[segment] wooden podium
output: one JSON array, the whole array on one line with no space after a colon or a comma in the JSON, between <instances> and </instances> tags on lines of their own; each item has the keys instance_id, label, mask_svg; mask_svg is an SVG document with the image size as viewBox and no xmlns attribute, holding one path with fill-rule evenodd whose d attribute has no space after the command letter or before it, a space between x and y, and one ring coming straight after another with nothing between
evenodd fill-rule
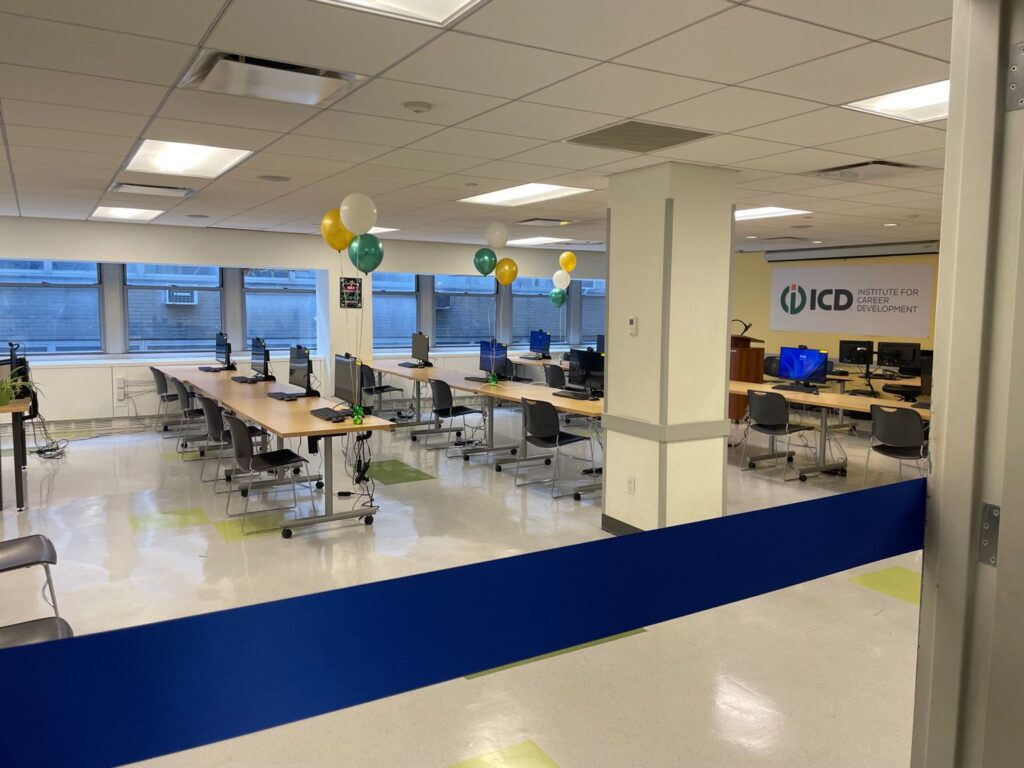
<instances>
[{"instance_id":1,"label":"wooden podium","mask_svg":"<svg viewBox=\"0 0 1024 768\"><path fill-rule=\"evenodd\" d=\"M757 383L763 383L764 357L764 347L751 347L752 343L764 344L763 340L741 335L732 335L730 349L730 364L729 368L730 380ZM729 394L728 418L732 421L741 421L746 413L748 397L744 395Z\"/></svg>"}]
</instances>

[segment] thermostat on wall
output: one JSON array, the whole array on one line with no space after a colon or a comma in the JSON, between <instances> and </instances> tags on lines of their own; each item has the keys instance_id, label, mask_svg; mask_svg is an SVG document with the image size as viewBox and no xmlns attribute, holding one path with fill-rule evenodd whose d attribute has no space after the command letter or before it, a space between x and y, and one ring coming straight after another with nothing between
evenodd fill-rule
<instances>
[{"instance_id":1,"label":"thermostat on wall","mask_svg":"<svg viewBox=\"0 0 1024 768\"><path fill-rule=\"evenodd\" d=\"M627 326L628 332L630 336L638 336L638 316L629 316L627 319Z\"/></svg>"}]
</instances>

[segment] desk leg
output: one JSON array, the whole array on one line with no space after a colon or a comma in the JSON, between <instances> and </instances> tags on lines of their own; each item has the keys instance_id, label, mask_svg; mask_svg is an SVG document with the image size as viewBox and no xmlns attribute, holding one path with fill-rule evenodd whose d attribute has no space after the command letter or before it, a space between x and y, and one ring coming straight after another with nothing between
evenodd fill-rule
<instances>
[{"instance_id":1,"label":"desk leg","mask_svg":"<svg viewBox=\"0 0 1024 768\"><path fill-rule=\"evenodd\" d=\"M522 419L521 437L517 452L512 458L500 458L495 463L495 470L501 473L503 465L510 464L517 464L521 466L532 462L542 461L546 464L550 464L554 455L550 453L538 454L530 456L528 450L528 443L526 439L525 414L523 414Z\"/></svg>"},{"instance_id":2,"label":"desk leg","mask_svg":"<svg viewBox=\"0 0 1024 768\"><path fill-rule=\"evenodd\" d=\"M379 414L383 411L383 398L380 389L383 385L383 373L378 370L376 377L378 391L376 395L375 402L376 413Z\"/></svg>"},{"instance_id":3,"label":"desk leg","mask_svg":"<svg viewBox=\"0 0 1024 768\"><path fill-rule=\"evenodd\" d=\"M465 461L472 455L488 454L500 451L511 451L514 455L520 447L516 444L500 446L495 446L494 432L495 404L496 399L492 397L487 397L485 406L487 423L485 445L468 447L462 449L462 454Z\"/></svg>"},{"instance_id":4,"label":"desk leg","mask_svg":"<svg viewBox=\"0 0 1024 768\"><path fill-rule=\"evenodd\" d=\"M27 506L25 482L27 471L26 440L23 415L19 413L12 413L12 423L14 458L16 501L17 510L22 511Z\"/></svg>"},{"instance_id":5,"label":"desk leg","mask_svg":"<svg viewBox=\"0 0 1024 768\"><path fill-rule=\"evenodd\" d=\"M798 480L806 481L807 477L813 474L835 474L846 475L847 460L829 463L827 459L827 441L829 433L828 414L828 408L821 407L820 412L819 441L817 453L817 464L812 466L799 468Z\"/></svg>"}]
</instances>

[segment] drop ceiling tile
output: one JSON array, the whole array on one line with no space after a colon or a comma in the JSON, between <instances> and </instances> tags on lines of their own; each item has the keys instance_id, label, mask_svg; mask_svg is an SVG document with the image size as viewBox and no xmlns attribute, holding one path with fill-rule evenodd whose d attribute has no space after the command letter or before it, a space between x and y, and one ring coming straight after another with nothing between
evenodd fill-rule
<instances>
[{"instance_id":1,"label":"drop ceiling tile","mask_svg":"<svg viewBox=\"0 0 1024 768\"><path fill-rule=\"evenodd\" d=\"M333 109L344 111L382 116L441 125L451 125L467 119L506 103L507 99L379 78L373 80L333 105ZM410 102L426 102L431 108L425 113L414 113L402 105Z\"/></svg>"},{"instance_id":2,"label":"drop ceiling tile","mask_svg":"<svg viewBox=\"0 0 1024 768\"><path fill-rule=\"evenodd\" d=\"M396 167L374 164L367 164L358 166L341 174L334 180L328 180L332 183L336 182L344 186L354 182L360 183L369 182L393 185L404 185L420 183L444 175L435 171Z\"/></svg>"},{"instance_id":3,"label":"drop ceiling tile","mask_svg":"<svg viewBox=\"0 0 1024 768\"><path fill-rule=\"evenodd\" d=\"M644 46L619 58L616 62L687 76L728 83L735 83L860 44L861 39L746 7L737 7Z\"/></svg>"},{"instance_id":4,"label":"drop ceiling tile","mask_svg":"<svg viewBox=\"0 0 1024 768\"><path fill-rule=\"evenodd\" d=\"M430 186L456 190L464 193L459 195L455 198L475 194L479 194L504 188L508 185L497 179L474 175L462 174L452 174L435 178L429 182Z\"/></svg>"},{"instance_id":5,"label":"drop ceiling tile","mask_svg":"<svg viewBox=\"0 0 1024 768\"><path fill-rule=\"evenodd\" d=\"M334 174L330 169L307 172L290 172L286 174L278 172L268 172L267 170L253 167L247 162L218 177L225 180L240 181L271 185L275 188L280 190L279 194L283 195L297 189L322 180ZM287 181L276 181L259 178L262 176L286 177ZM271 187L269 185L266 190L270 191Z\"/></svg>"},{"instance_id":6,"label":"drop ceiling tile","mask_svg":"<svg viewBox=\"0 0 1024 768\"><path fill-rule=\"evenodd\" d=\"M947 79L949 75L948 63L876 43L872 43L757 78L745 84L750 87L831 104L846 104L857 100Z\"/></svg>"},{"instance_id":7,"label":"drop ceiling tile","mask_svg":"<svg viewBox=\"0 0 1024 768\"><path fill-rule=\"evenodd\" d=\"M262 151L255 154L245 161L244 167L260 170L265 173L279 173L286 175L293 173L323 173L328 175L338 173L351 167L351 163L327 160L322 158L303 157Z\"/></svg>"},{"instance_id":8,"label":"drop ceiling tile","mask_svg":"<svg viewBox=\"0 0 1024 768\"><path fill-rule=\"evenodd\" d=\"M577 73L593 65L591 60L466 35L450 31L387 71L390 78L511 98L519 97Z\"/></svg>"},{"instance_id":9,"label":"drop ceiling tile","mask_svg":"<svg viewBox=\"0 0 1024 768\"><path fill-rule=\"evenodd\" d=\"M599 166L592 169L592 173L609 174L613 174L667 162L667 158L651 155L640 155L631 157L631 158L610 163ZM607 178L604 183L607 184Z\"/></svg>"},{"instance_id":10,"label":"drop ceiling tile","mask_svg":"<svg viewBox=\"0 0 1024 768\"><path fill-rule=\"evenodd\" d=\"M552 143L523 152L508 158L511 162L518 162L576 169L581 170L609 163L632 159L636 157L635 153L558 142Z\"/></svg>"},{"instance_id":11,"label":"drop ceiling tile","mask_svg":"<svg viewBox=\"0 0 1024 768\"><path fill-rule=\"evenodd\" d=\"M705 93L721 87L715 83L613 64L602 64L526 97L532 102L626 117L632 116Z\"/></svg>"},{"instance_id":12,"label":"drop ceiling tile","mask_svg":"<svg viewBox=\"0 0 1024 768\"><path fill-rule=\"evenodd\" d=\"M166 91L164 87L97 77L25 67L0 64L0 97L124 112L149 116L159 103Z\"/></svg>"},{"instance_id":13,"label":"drop ceiling tile","mask_svg":"<svg viewBox=\"0 0 1024 768\"><path fill-rule=\"evenodd\" d=\"M874 0L855 0L851 2L822 2L818 0L750 0L750 6L763 8L832 28L875 39L950 17L952 13L952 0Z\"/></svg>"},{"instance_id":14,"label":"drop ceiling tile","mask_svg":"<svg viewBox=\"0 0 1024 768\"><path fill-rule=\"evenodd\" d=\"M890 190L882 192L875 193L849 198L861 204L884 205L894 205L901 206L910 203L925 203L935 200L941 201L941 197L937 195L927 195L918 190ZM929 207L925 205L921 207Z\"/></svg>"},{"instance_id":15,"label":"drop ceiling tile","mask_svg":"<svg viewBox=\"0 0 1024 768\"><path fill-rule=\"evenodd\" d=\"M642 44L669 31L676 30L730 7L729 3L718 0L647 0L624 12L621 0L560 0L556 4L545 0L493 0L457 26L459 30L546 49L600 59L608 59Z\"/></svg>"},{"instance_id":16,"label":"drop ceiling tile","mask_svg":"<svg viewBox=\"0 0 1024 768\"><path fill-rule=\"evenodd\" d=\"M410 148L449 153L492 159L498 159L545 144L541 140L488 132L465 129L456 127L443 130L414 143Z\"/></svg>"},{"instance_id":17,"label":"drop ceiling tile","mask_svg":"<svg viewBox=\"0 0 1024 768\"><path fill-rule=\"evenodd\" d=\"M298 134L384 145L396 147L408 144L439 130L439 126L418 122L330 110L326 110L294 131Z\"/></svg>"},{"instance_id":18,"label":"drop ceiling tile","mask_svg":"<svg viewBox=\"0 0 1024 768\"><path fill-rule=\"evenodd\" d=\"M365 75L374 75L408 54L438 34L437 29L385 17L305 0L235 0L214 29L206 45L209 47L297 64L334 69Z\"/></svg>"},{"instance_id":19,"label":"drop ceiling tile","mask_svg":"<svg viewBox=\"0 0 1024 768\"><path fill-rule=\"evenodd\" d=\"M659 151L658 155L672 159L713 164L731 164L755 158L786 152L794 149L791 145L731 135L722 135L696 141Z\"/></svg>"},{"instance_id":20,"label":"drop ceiling tile","mask_svg":"<svg viewBox=\"0 0 1024 768\"><path fill-rule=\"evenodd\" d=\"M862 162L864 158L857 156L809 148L805 148L769 157L743 161L739 164L743 167L758 170L766 170L784 173L802 173L832 167Z\"/></svg>"},{"instance_id":21,"label":"drop ceiling tile","mask_svg":"<svg viewBox=\"0 0 1024 768\"><path fill-rule=\"evenodd\" d=\"M881 194L892 190L880 185L856 182L834 182L829 185L807 190L806 194L818 197L848 200L856 197L873 194Z\"/></svg>"},{"instance_id":22,"label":"drop ceiling tile","mask_svg":"<svg viewBox=\"0 0 1024 768\"><path fill-rule=\"evenodd\" d=\"M506 161L496 161L473 168L473 174L489 178L525 183L538 181L565 173L572 169L540 166ZM466 197L480 193L476 191L469 190Z\"/></svg>"},{"instance_id":23,"label":"drop ceiling tile","mask_svg":"<svg viewBox=\"0 0 1024 768\"><path fill-rule=\"evenodd\" d=\"M87 152L123 156L130 150L134 143L132 138L102 134L14 125L8 125L7 130L7 138L9 146L22 146Z\"/></svg>"},{"instance_id":24,"label":"drop ceiling tile","mask_svg":"<svg viewBox=\"0 0 1024 768\"><path fill-rule=\"evenodd\" d=\"M817 194L814 190L838 184L836 181L811 177L783 175L745 182L741 185L743 189L773 192L791 192L805 190L810 194Z\"/></svg>"},{"instance_id":25,"label":"drop ceiling tile","mask_svg":"<svg viewBox=\"0 0 1024 768\"><path fill-rule=\"evenodd\" d=\"M566 186L596 190L608 189L609 181L607 176L603 174L603 167L593 171L576 171L543 178L542 182ZM558 209L562 200L556 200L545 204ZM566 199L577 199L575 197Z\"/></svg>"},{"instance_id":26,"label":"drop ceiling tile","mask_svg":"<svg viewBox=\"0 0 1024 768\"><path fill-rule=\"evenodd\" d=\"M153 120L144 133L144 137L165 141L180 142L230 148L256 150L263 148L280 137L280 133L267 131L164 118L160 117Z\"/></svg>"},{"instance_id":27,"label":"drop ceiling tile","mask_svg":"<svg viewBox=\"0 0 1024 768\"><path fill-rule=\"evenodd\" d=\"M159 117L241 127L283 133L289 131L317 113L317 109L307 106L178 88L173 91L160 111Z\"/></svg>"},{"instance_id":28,"label":"drop ceiling tile","mask_svg":"<svg viewBox=\"0 0 1024 768\"><path fill-rule=\"evenodd\" d=\"M933 149L930 150L894 156L891 159L899 162L933 168L944 168L945 153L945 149Z\"/></svg>"},{"instance_id":29,"label":"drop ceiling tile","mask_svg":"<svg viewBox=\"0 0 1024 768\"><path fill-rule=\"evenodd\" d=\"M918 125L912 125L894 130L822 145L823 149L860 155L875 158L889 158L898 154L943 148L945 144L945 132Z\"/></svg>"},{"instance_id":30,"label":"drop ceiling tile","mask_svg":"<svg viewBox=\"0 0 1024 768\"><path fill-rule=\"evenodd\" d=\"M482 158L410 149L398 149L375 159L375 164L417 170L442 172L447 173L457 172L482 163Z\"/></svg>"},{"instance_id":31,"label":"drop ceiling tile","mask_svg":"<svg viewBox=\"0 0 1024 768\"><path fill-rule=\"evenodd\" d=\"M930 170L923 170L883 180L879 182L883 186L906 189L922 189L934 186L942 187L944 176L943 169Z\"/></svg>"},{"instance_id":32,"label":"drop ceiling tile","mask_svg":"<svg viewBox=\"0 0 1024 768\"><path fill-rule=\"evenodd\" d=\"M718 133L727 133L751 126L819 109L820 104L790 97L737 87L728 87L640 116L645 120Z\"/></svg>"},{"instance_id":33,"label":"drop ceiling tile","mask_svg":"<svg viewBox=\"0 0 1024 768\"><path fill-rule=\"evenodd\" d=\"M2 102L4 117L6 124L106 134L136 138L146 123L147 117L120 112L116 112L4 98Z\"/></svg>"},{"instance_id":34,"label":"drop ceiling tile","mask_svg":"<svg viewBox=\"0 0 1024 768\"><path fill-rule=\"evenodd\" d=\"M17 146L11 146L9 151L16 170L18 161L37 163L46 163L60 165L78 166L104 169L110 175L117 171L124 161L124 154L113 155L74 150Z\"/></svg>"},{"instance_id":35,"label":"drop ceiling tile","mask_svg":"<svg viewBox=\"0 0 1024 768\"><path fill-rule=\"evenodd\" d=\"M851 110L838 108L827 108L791 117L740 131L740 135L785 142L803 146L813 146L895 129L907 125L904 122Z\"/></svg>"},{"instance_id":36,"label":"drop ceiling tile","mask_svg":"<svg viewBox=\"0 0 1024 768\"><path fill-rule=\"evenodd\" d=\"M191 44L198 43L223 6L223 0L105 0L101 3L85 2L78 0L0 0L0 12L7 12L62 22L70 23Z\"/></svg>"},{"instance_id":37,"label":"drop ceiling tile","mask_svg":"<svg viewBox=\"0 0 1024 768\"><path fill-rule=\"evenodd\" d=\"M306 157L315 157L338 161L353 162L365 162L387 152L388 148L383 146L296 135L292 134L283 137L266 148L271 152L277 154L296 155Z\"/></svg>"},{"instance_id":38,"label":"drop ceiling tile","mask_svg":"<svg viewBox=\"0 0 1024 768\"><path fill-rule=\"evenodd\" d=\"M6 14L0 14L0 59L3 63L52 69L91 75L166 85L174 84L194 50L193 46Z\"/></svg>"},{"instance_id":39,"label":"drop ceiling tile","mask_svg":"<svg viewBox=\"0 0 1024 768\"><path fill-rule=\"evenodd\" d=\"M597 128L619 121L619 118L601 114L523 102L513 102L467 121L460 127L552 140L559 140L585 133Z\"/></svg>"},{"instance_id":40,"label":"drop ceiling tile","mask_svg":"<svg viewBox=\"0 0 1024 768\"><path fill-rule=\"evenodd\" d=\"M102 189L108 184L111 175L108 170L82 166L68 166L20 161L15 161L15 171L19 188L37 188L60 189L63 185L70 189Z\"/></svg>"},{"instance_id":41,"label":"drop ceiling tile","mask_svg":"<svg viewBox=\"0 0 1024 768\"><path fill-rule=\"evenodd\" d=\"M952 21L949 19L884 39L884 43L948 61L950 60Z\"/></svg>"}]
</instances>

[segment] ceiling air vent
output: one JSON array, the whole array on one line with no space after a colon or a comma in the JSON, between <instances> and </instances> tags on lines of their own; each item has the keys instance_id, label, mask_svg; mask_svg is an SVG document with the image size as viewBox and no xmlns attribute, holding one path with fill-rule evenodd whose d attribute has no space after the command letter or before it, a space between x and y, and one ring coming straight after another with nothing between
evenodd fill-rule
<instances>
[{"instance_id":1,"label":"ceiling air vent","mask_svg":"<svg viewBox=\"0 0 1024 768\"><path fill-rule=\"evenodd\" d=\"M674 127L636 121L628 121L594 131L568 140L568 142L587 146L641 153L646 153L686 143L709 136L710 134Z\"/></svg>"},{"instance_id":2,"label":"ceiling air vent","mask_svg":"<svg viewBox=\"0 0 1024 768\"><path fill-rule=\"evenodd\" d=\"M184 198L194 194L195 190L190 188L143 184L120 182L115 182L109 188L110 192Z\"/></svg>"},{"instance_id":3,"label":"ceiling air vent","mask_svg":"<svg viewBox=\"0 0 1024 768\"><path fill-rule=\"evenodd\" d=\"M876 160L813 171L801 175L814 176L834 180L860 182L870 181L904 175L922 170L929 170L920 166L881 160Z\"/></svg>"},{"instance_id":4,"label":"ceiling air vent","mask_svg":"<svg viewBox=\"0 0 1024 768\"><path fill-rule=\"evenodd\" d=\"M181 87L210 92L313 106L321 106L342 96L367 78L352 73L308 67L237 54L205 49L199 56L179 83Z\"/></svg>"}]
</instances>

